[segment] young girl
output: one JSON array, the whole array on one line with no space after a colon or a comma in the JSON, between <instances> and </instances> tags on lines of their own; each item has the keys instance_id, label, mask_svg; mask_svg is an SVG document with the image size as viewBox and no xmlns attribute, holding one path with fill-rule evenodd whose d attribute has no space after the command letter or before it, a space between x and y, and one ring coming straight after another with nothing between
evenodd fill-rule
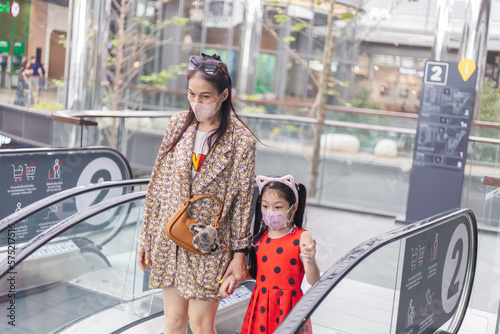
<instances>
[{"instance_id":1,"label":"young girl","mask_svg":"<svg viewBox=\"0 0 500 334\"><path fill-rule=\"evenodd\" d=\"M306 197L306 188L301 184L296 184L291 174L278 178L271 178L263 176L257 176L256 180L259 188L259 193L255 213L254 235L250 252L250 276L257 281L245 316L241 333L273 333L302 295L301 284L305 273L308 283L312 285L318 280L320 273L315 257L316 248L315 241L307 230L303 229ZM235 276L229 275L222 283L219 290L220 294L225 297L232 293L236 282ZM309 321L300 333L312 333Z\"/></svg>"}]
</instances>

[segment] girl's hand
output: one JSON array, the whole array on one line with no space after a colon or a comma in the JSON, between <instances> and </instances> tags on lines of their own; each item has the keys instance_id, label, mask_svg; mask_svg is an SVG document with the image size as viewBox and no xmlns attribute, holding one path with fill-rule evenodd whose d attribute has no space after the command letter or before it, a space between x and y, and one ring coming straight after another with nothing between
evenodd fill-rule
<instances>
[{"instance_id":1,"label":"girl's hand","mask_svg":"<svg viewBox=\"0 0 500 334\"><path fill-rule=\"evenodd\" d=\"M315 261L316 246L316 242L315 239L312 239L312 242L309 244L302 243L300 251L302 259L302 262L311 263Z\"/></svg>"},{"instance_id":2,"label":"girl's hand","mask_svg":"<svg viewBox=\"0 0 500 334\"><path fill-rule=\"evenodd\" d=\"M245 279L248 275L248 271L245 260L245 254L243 253L235 253L225 272L223 276L223 280L226 280L231 274L235 276L235 279L238 283Z\"/></svg>"},{"instance_id":3,"label":"girl's hand","mask_svg":"<svg viewBox=\"0 0 500 334\"><path fill-rule=\"evenodd\" d=\"M139 247L137 251L137 255L138 261L139 266L142 271L146 270L150 270L149 269L152 264L150 257L150 252L146 252L142 247Z\"/></svg>"},{"instance_id":4,"label":"girl's hand","mask_svg":"<svg viewBox=\"0 0 500 334\"><path fill-rule=\"evenodd\" d=\"M224 279L219 288L219 292L222 297L225 298L232 294L234 292L234 288L236 284L236 280L235 276L231 274L231 275Z\"/></svg>"}]
</instances>

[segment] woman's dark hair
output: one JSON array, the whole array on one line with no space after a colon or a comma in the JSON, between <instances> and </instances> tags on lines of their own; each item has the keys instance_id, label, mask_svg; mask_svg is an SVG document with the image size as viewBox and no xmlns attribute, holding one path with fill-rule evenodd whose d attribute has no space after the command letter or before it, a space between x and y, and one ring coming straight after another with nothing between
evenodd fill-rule
<instances>
[{"instance_id":1,"label":"woman's dark hair","mask_svg":"<svg viewBox=\"0 0 500 334\"><path fill-rule=\"evenodd\" d=\"M27 59L26 61L25 59L21 64L21 68L26 68L26 66L28 63Z\"/></svg>"},{"instance_id":2,"label":"woman's dark hair","mask_svg":"<svg viewBox=\"0 0 500 334\"><path fill-rule=\"evenodd\" d=\"M222 136L226 131L229 125L231 113L232 110L236 118L255 136L251 130L235 112L235 108L232 101L232 81L226 64L222 62L221 63L222 70L218 70L215 74L207 74L203 63L199 65L197 69L193 70L188 70L187 77L189 82L190 79L197 75L208 82L210 82L216 89L220 97L225 89L228 89L228 97L221 103L221 121L217 130L208 137L207 142L209 148L209 152L216 146ZM165 154L165 155L172 151L180 140L188 127L196 121L196 119L193 111L190 106L189 112L181 129L177 134ZM220 56L216 55L209 56L202 54L203 57L220 61Z\"/></svg>"},{"instance_id":3,"label":"woman's dark hair","mask_svg":"<svg viewBox=\"0 0 500 334\"><path fill-rule=\"evenodd\" d=\"M277 192L279 196L286 200L291 206L295 204L296 201L294 193L289 186L281 182L274 181L264 185L264 186L256 201L252 242L251 243L249 253L249 261L250 265L249 274L256 280L257 268L256 249L258 246L260 241L265 233L267 232L268 228L262 221L262 213L261 209L262 195L268 190L273 190ZM294 214L292 222L297 228L305 228L305 212L307 192L305 186L299 183L295 184L298 194L298 204L297 209Z\"/></svg>"}]
</instances>

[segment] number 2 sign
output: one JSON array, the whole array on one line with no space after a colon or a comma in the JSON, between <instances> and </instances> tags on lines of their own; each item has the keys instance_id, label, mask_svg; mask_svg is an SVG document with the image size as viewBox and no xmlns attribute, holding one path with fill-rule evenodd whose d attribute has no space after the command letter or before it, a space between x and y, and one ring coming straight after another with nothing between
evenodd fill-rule
<instances>
[{"instance_id":1,"label":"number 2 sign","mask_svg":"<svg viewBox=\"0 0 500 334\"><path fill-rule=\"evenodd\" d=\"M442 294L442 302L443 310L447 313L452 312L458 301L461 293L464 282L466 271L469 245L468 244L469 237L467 229L464 224L459 224L455 230L451 238L447 251L444 264L442 286L441 292Z\"/></svg>"},{"instance_id":2,"label":"number 2 sign","mask_svg":"<svg viewBox=\"0 0 500 334\"><path fill-rule=\"evenodd\" d=\"M448 71L449 65L448 63L434 62L427 62L425 69L425 75L424 80L426 84L441 85L446 85L448 78Z\"/></svg>"}]
</instances>

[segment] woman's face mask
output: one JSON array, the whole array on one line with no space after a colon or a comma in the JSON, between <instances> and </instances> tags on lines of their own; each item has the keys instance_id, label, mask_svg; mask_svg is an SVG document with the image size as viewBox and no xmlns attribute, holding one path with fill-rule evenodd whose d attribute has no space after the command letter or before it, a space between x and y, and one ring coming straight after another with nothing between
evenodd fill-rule
<instances>
[{"instance_id":1,"label":"woman's face mask","mask_svg":"<svg viewBox=\"0 0 500 334\"><path fill-rule=\"evenodd\" d=\"M262 219L265 224L272 230L280 230L284 228L288 227L288 214L292 208L291 206L288 210L281 212L271 211L273 210L262 211Z\"/></svg>"},{"instance_id":2,"label":"woman's face mask","mask_svg":"<svg viewBox=\"0 0 500 334\"><path fill-rule=\"evenodd\" d=\"M216 114L217 111L216 106L222 95L222 93L215 102L208 104L198 103L194 102L190 102L191 109L192 109L198 122L203 122Z\"/></svg>"}]
</instances>

